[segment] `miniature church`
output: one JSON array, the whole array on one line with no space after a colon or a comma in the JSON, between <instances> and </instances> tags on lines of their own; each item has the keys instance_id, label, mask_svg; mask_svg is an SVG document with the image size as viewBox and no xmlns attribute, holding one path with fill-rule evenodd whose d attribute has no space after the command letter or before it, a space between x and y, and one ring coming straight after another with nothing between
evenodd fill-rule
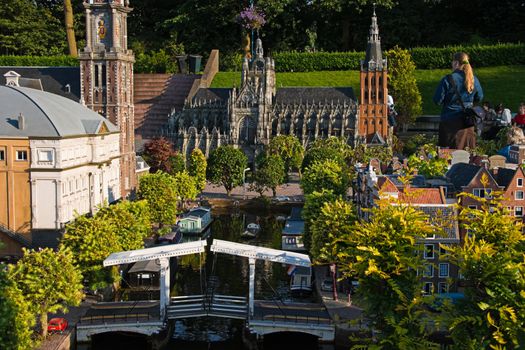
<instances>
[{"instance_id":1,"label":"miniature church","mask_svg":"<svg viewBox=\"0 0 525 350\"><path fill-rule=\"evenodd\" d=\"M316 139L334 136L343 138L351 145L362 143L380 145L390 143L392 131L388 124L387 61L382 58L382 53L376 15L374 10L369 34L365 60L361 62L360 83L360 106L351 87L336 88L330 87L300 87L276 88L275 63L271 57L265 57L262 40L257 38L254 59L243 59L240 88L200 88L191 100L187 100L183 109L171 115L167 126L162 133L172 140L178 149L188 156L194 148L200 148L207 156L212 149L224 144L230 144L242 149L251 161L275 135L295 135L305 147Z\"/></svg>"}]
</instances>

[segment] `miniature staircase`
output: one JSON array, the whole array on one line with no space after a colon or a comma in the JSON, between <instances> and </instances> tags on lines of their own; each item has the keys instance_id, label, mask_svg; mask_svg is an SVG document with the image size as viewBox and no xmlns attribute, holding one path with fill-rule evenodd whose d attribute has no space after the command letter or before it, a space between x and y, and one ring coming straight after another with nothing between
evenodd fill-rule
<instances>
[{"instance_id":1,"label":"miniature staircase","mask_svg":"<svg viewBox=\"0 0 525 350\"><path fill-rule=\"evenodd\" d=\"M190 91L194 81L200 77L200 75L184 74L135 74L134 78L135 130L137 141L149 139L159 135L161 127L167 123L168 116L173 109L177 111L182 110L185 101Z\"/></svg>"}]
</instances>

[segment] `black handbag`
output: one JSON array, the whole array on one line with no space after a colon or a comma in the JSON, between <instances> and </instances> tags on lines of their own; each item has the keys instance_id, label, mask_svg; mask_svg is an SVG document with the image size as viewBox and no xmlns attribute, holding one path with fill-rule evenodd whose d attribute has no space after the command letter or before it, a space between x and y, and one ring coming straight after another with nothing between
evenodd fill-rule
<instances>
[{"instance_id":1,"label":"black handbag","mask_svg":"<svg viewBox=\"0 0 525 350\"><path fill-rule=\"evenodd\" d=\"M462 122L463 120L463 128L467 128L475 126L482 117L474 108L470 107L465 107L458 90L454 80L451 75L447 75L447 78L450 84L453 88L456 96L460 103L463 111Z\"/></svg>"}]
</instances>

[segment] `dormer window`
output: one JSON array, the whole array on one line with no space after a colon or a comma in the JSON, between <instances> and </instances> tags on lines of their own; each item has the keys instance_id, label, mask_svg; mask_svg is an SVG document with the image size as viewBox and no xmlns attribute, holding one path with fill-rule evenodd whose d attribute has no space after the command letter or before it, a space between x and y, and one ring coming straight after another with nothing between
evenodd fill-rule
<instances>
[{"instance_id":1,"label":"dormer window","mask_svg":"<svg viewBox=\"0 0 525 350\"><path fill-rule=\"evenodd\" d=\"M517 181L517 187L523 187L523 178L518 178Z\"/></svg>"}]
</instances>

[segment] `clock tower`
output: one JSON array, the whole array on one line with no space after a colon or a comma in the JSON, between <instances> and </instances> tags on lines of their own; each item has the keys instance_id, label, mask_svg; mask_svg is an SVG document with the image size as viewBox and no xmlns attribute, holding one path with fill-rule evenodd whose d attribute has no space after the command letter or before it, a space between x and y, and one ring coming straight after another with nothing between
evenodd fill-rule
<instances>
[{"instance_id":1,"label":"clock tower","mask_svg":"<svg viewBox=\"0 0 525 350\"><path fill-rule=\"evenodd\" d=\"M134 126L133 84L133 71L134 55L132 51L128 49L127 38L127 16L132 10L129 6L129 0L85 0L84 5L86 12L86 45L79 55L81 78L81 102L96 112L104 116L120 128L120 184L122 197L128 196L136 187L135 163Z\"/></svg>"}]
</instances>

